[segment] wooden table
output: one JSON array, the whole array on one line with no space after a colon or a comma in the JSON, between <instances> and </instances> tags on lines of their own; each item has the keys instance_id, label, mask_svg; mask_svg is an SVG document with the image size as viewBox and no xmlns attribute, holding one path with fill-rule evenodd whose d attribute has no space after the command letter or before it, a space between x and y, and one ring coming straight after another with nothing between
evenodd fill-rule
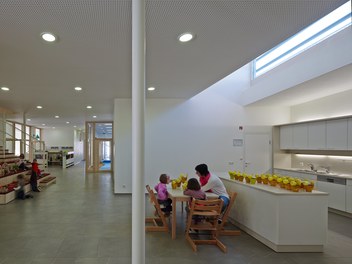
<instances>
[{"instance_id":1,"label":"wooden table","mask_svg":"<svg viewBox=\"0 0 352 264\"><path fill-rule=\"evenodd\" d=\"M172 231L172 239L175 239L176 237L176 218L177 220L176 214L176 210L177 202L189 202L191 198L191 196L185 195L183 194L183 190L179 188L175 189L168 189L169 198L172 199L172 227L171 225ZM219 196L213 193L208 193L207 191L206 196L207 194L207 199L217 199L218 197Z\"/></svg>"}]
</instances>

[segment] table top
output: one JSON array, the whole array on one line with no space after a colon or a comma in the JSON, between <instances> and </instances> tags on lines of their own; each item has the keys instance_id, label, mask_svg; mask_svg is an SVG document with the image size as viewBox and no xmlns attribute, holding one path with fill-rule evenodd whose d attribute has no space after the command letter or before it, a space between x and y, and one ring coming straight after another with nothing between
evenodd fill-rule
<instances>
[{"instance_id":1,"label":"table top","mask_svg":"<svg viewBox=\"0 0 352 264\"><path fill-rule=\"evenodd\" d=\"M191 197L188 195L183 194L183 190L179 188L175 189L170 189L172 188L168 189L168 193L170 198L175 198L188 200ZM214 199L218 198L218 195L214 194L215 193L206 192L206 195L208 199Z\"/></svg>"}]
</instances>

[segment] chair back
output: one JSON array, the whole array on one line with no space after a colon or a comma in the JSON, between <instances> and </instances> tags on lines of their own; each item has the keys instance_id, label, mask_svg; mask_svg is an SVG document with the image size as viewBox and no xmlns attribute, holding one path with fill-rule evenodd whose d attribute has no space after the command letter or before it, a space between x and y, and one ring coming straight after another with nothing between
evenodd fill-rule
<instances>
[{"instance_id":1,"label":"chair back","mask_svg":"<svg viewBox=\"0 0 352 264\"><path fill-rule=\"evenodd\" d=\"M205 216L220 216L223 203L224 202L220 199L201 200L193 198L192 198L191 202L190 213L190 214L194 215Z\"/></svg>"},{"instance_id":2,"label":"chair back","mask_svg":"<svg viewBox=\"0 0 352 264\"><path fill-rule=\"evenodd\" d=\"M223 204L223 200L219 199L201 200L196 199L192 198L190 210L188 217L185 236L187 241L189 242L193 250L194 251L198 251L197 246L206 244L207 245L215 245L219 247L223 252L227 252L226 246L217 238L218 228L218 218L221 214ZM194 231L201 232L202 237L198 237L194 238L191 233Z\"/></svg>"},{"instance_id":3,"label":"chair back","mask_svg":"<svg viewBox=\"0 0 352 264\"><path fill-rule=\"evenodd\" d=\"M146 218L146 223L151 223L154 225L150 226L145 226L146 231L155 231L168 232L168 226L164 213L161 209L160 205L158 202L153 190L151 189L149 185L145 185L148 192L151 204L153 205L156 211L155 213L156 217L150 217Z\"/></svg>"},{"instance_id":4,"label":"chair back","mask_svg":"<svg viewBox=\"0 0 352 264\"><path fill-rule=\"evenodd\" d=\"M236 236L240 235L240 230L227 230L226 231L225 226L228 221L228 218L232 208L235 202L237 195L237 193L235 192L229 192L230 200L229 204L225 210L222 217L222 221L218 228L220 236L221 235L225 235Z\"/></svg>"}]
</instances>

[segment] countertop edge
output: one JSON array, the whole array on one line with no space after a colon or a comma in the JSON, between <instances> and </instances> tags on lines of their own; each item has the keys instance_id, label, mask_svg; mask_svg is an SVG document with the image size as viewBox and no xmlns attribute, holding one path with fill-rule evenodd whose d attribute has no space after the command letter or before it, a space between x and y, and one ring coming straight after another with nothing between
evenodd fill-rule
<instances>
[{"instance_id":1,"label":"countertop edge","mask_svg":"<svg viewBox=\"0 0 352 264\"><path fill-rule=\"evenodd\" d=\"M328 193L315 190L311 192L294 192L275 187L269 185L259 184L248 184L244 182L240 182L235 180L231 180L229 176L225 176L224 173L218 173L220 172L216 173L215 173L220 179L228 181L232 183L237 184L244 186L248 188L252 188L257 190L269 193L275 195L296 196L311 196L320 195L325 196L329 195Z\"/></svg>"}]
</instances>

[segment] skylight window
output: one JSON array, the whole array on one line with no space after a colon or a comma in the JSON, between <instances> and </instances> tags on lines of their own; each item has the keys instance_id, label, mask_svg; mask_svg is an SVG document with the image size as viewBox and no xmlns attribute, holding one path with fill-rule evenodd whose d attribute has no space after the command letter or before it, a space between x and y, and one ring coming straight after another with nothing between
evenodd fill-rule
<instances>
[{"instance_id":1,"label":"skylight window","mask_svg":"<svg viewBox=\"0 0 352 264\"><path fill-rule=\"evenodd\" d=\"M274 68L280 64L288 60L302 52L347 27L351 25L351 0L350 0L332 12L295 35L290 38L254 60L253 67L254 78L259 76Z\"/></svg>"}]
</instances>

